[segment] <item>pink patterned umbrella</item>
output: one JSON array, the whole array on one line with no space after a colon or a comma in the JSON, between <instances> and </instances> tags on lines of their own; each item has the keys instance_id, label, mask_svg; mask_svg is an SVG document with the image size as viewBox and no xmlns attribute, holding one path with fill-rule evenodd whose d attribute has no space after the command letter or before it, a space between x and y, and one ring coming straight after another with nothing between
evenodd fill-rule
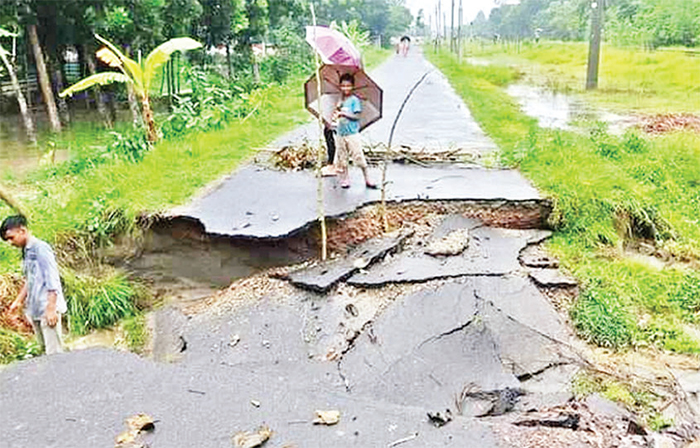
<instances>
[{"instance_id":1,"label":"pink patterned umbrella","mask_svg":"<svg viewBox=\"0 0 700 448\"><path fill-rule=\"evenodd\" d=\"M360 68L362 67L361 54L347 37L341 33L328 27L318 26L306 26L306 40L319 55L324 64L350 66Z\"/></svg>"}]
</instances>

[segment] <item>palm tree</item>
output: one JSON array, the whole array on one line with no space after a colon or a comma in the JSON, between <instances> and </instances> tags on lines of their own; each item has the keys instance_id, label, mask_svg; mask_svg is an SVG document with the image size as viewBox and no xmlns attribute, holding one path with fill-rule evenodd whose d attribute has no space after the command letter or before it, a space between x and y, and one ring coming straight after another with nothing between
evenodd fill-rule
<instances>
[{"instance_id":1,"label":"palm tree","mask_svg":"<svg viewBox=\"0 0 700 448\"><path fill-rule=\"evenodd\" d=\"M8 72L11 82L13 90L17 99L21 115L22 115L28 138L34 146L37 142L37 138L32 118L28 108L26 100L22 91L13 66L7 57L9 53L0 45L0 59ZM0 37L14 37L15 35L1 28L0 29Z\"/></svg>"},{"instance_id":2,"label":"palm tree","mask_svg":"<svg viewBox=\"0 0 700 448\"><path fill-rule=\"evenodd\" d=\"M184 51L196 49L202 46L199 42L187 37L171 39L155 48L142 62L138 62L126 56L114 45L100 36L96 35L97 40L106 45L95 54L99 59L111 67L118 68L121 72L104 72L89 76L60 93L61 98L97 85L104 85L116 82L130 83L134 90L141 101L143 118L147 128L148 140L152 143L158 140L157 131L150 102L150 88L158 69L167 62L172 54L177 51Z\"/></svg>"}]
</instances>

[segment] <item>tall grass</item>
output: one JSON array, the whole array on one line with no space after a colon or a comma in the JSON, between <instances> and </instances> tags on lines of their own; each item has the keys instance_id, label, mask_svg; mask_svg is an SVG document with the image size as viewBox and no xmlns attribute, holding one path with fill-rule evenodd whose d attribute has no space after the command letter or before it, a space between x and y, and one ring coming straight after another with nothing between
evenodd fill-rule
<instances>
[{"instance_id":1,"label":"tall grass","mask_svg":"<svg viewBox=\"0 0 700 448\"><path fill-rule=\"evenodd\" d=\"M635 111L644 113L693 112L700 110L700 59L696 53L683 48L666 48L653 51L633 47L621 48L603 43L599 77L599 89L593 92L584 92L587 58L587 44L579 42L550 42L544 41L539 43L525 42L517 46L483 43L467 45L467 51L472 55L488 58L497 63L505 63L523 71L529 82L562 91L571 91L583 94L590 100L624 112Z\"/></svg>"},{"instance_id":2,"label":"tall grass","mask_svg":"<svg viewBox=\"0 0 700 448\"><path fill-rule=\"evenodd\" d=\"M428 54L433 62L444 71L457 91L465 100L478 122L499 146L502 163L517 167L553 200L555 206L550 222L557 232L550 243L551 248L583 285L584 293L571 311L573 322L582 337L602 346L619 347L651 344L680 352L700 352L700 342L687 329L698 323L700 309L698 302L700 276L689 267L700 261L700 227L697 214L700 198L700 140L695 134L679 133L650 138L633 131L621 137L609 135L598 125L591 126L588 134L541 129L533 119L524 115L517 105L503 90L505 84L517 80L520 72L513 68L497 66L478 67L463 63L449 53ZM641 258L631 258L626 255L626 248L644 241L656 246L658 251L690 265L679 264L661 269Z\"/></svg>"}]
</instances>

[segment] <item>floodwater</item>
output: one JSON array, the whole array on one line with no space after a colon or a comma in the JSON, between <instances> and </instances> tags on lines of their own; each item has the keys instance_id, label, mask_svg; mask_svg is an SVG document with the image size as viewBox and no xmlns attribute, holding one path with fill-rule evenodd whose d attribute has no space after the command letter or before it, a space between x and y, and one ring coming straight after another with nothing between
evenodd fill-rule
<instances>
[{"instance_id":1,"label":"floodwater","mask_svg":"<svg viewBox=\"0 0 700 448\"><path fill-rule=\"evenodd\" d=\"M464 60L468 63L475 66L490 66L494 64L491 60L484 58L472 57L468 57Z\"/></svg>"},{"instance_id":2,"label":"floodwater","mask_svg":"<svg viewBox=\"0 0 700 448\"><path fill-rule=\"evenodd\" d=\"M525 114L538 120L540 126L544 128L567 130L579 130L581 124L587 122L604 122L608 124L608 130L611 134L620 135L639 121L633 116L616 114L595 107L574 96L552 91L544 88L522 84L512 84L507 89L507 93L517 100Z\"/></svg>"},{"instance_id":3,"label":"floodwater","mask_svg":"<svg viewBox=\"0 0 700 448\"><path fill-rule=\"evenodd\" d=\"M46 157L46 145L34 146L30 145L26 137L24 125L20 116L13 114L2 114L0 118L0 175L10 173L14 176L21 176L38 167ZM43 113L35 113L33 118L40 137L49 133L49 126ZM95 111L80 111L71 115L73 121L88 122L95 122L98 127ZM69 159L69 151L64 148L56 148L54 162L61 162Z\"/></svg>"}]
</instances>

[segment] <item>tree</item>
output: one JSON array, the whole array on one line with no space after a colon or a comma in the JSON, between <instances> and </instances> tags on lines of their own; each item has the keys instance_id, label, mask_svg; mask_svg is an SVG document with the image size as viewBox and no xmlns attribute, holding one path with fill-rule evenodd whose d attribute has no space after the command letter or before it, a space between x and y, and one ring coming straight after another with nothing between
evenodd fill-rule
<instances>
[{"instance_id":1,"label":"tree","mask_svg":"<svg viewBox=\"0 0 700 448\"><path fill-rule=\"evenodd\" d=\"M52 131L57 133L61 132L61 125L48 72L45 61L42 49L39 42L36 24L28 24L27 29L28 36L34 54L39 81L40 86L49 117Z\"/></svg>"},{"instance_id":2,"label":"tree","mask_svg":"<svg viewBox=\"0 0 700 448\"><path fill-rule=\"evenodd\" d=\"M203 12L203 7L198 0L169 0L166 4L163 10L163 33L166 38L173 38L192 34L193 30L193 25L198 22Z\"/></svg>"},{"instance_id":3,"label":"tree","mask_svg":"<svg viewBox=\"0 0 700 448\"><path fill-rule=\"evenodd\" d=\"M36 145L37 139L33 121L30 113L28 109L26 100L22 91L14 69L8 57L8 52L0 44L0 58L10 77L14 93L17 99L19 108L21 113L26 130L28 138L32 144ZM0 29L0 37L12 37L15 35L1 28Z\"/></svg>"},{"instance_id":4,"label":"tree","mask_svg":"<svg viewBox=\"0 0 700 448\"><path fill-rule=\"evenodd\" d=\"M100 36L96 35L97 39L106 46L97 52L97 57L111 67L118 68L121 72L105 72L90 76L80 81L62 92L60 96L67 96L97 85L104 85L116 82L130 83L141 101L143 118L147 128L147 135L149 142L154 143L158 138L157 131L150 102L150 94L151 84L154 79L158 69L166 63L174 52L192 50L202 46L199 42L187 37L172 39L158 46L146 57L145 61L138 62L126 56L113 44Z\"/></svg>"}]
</instances>

